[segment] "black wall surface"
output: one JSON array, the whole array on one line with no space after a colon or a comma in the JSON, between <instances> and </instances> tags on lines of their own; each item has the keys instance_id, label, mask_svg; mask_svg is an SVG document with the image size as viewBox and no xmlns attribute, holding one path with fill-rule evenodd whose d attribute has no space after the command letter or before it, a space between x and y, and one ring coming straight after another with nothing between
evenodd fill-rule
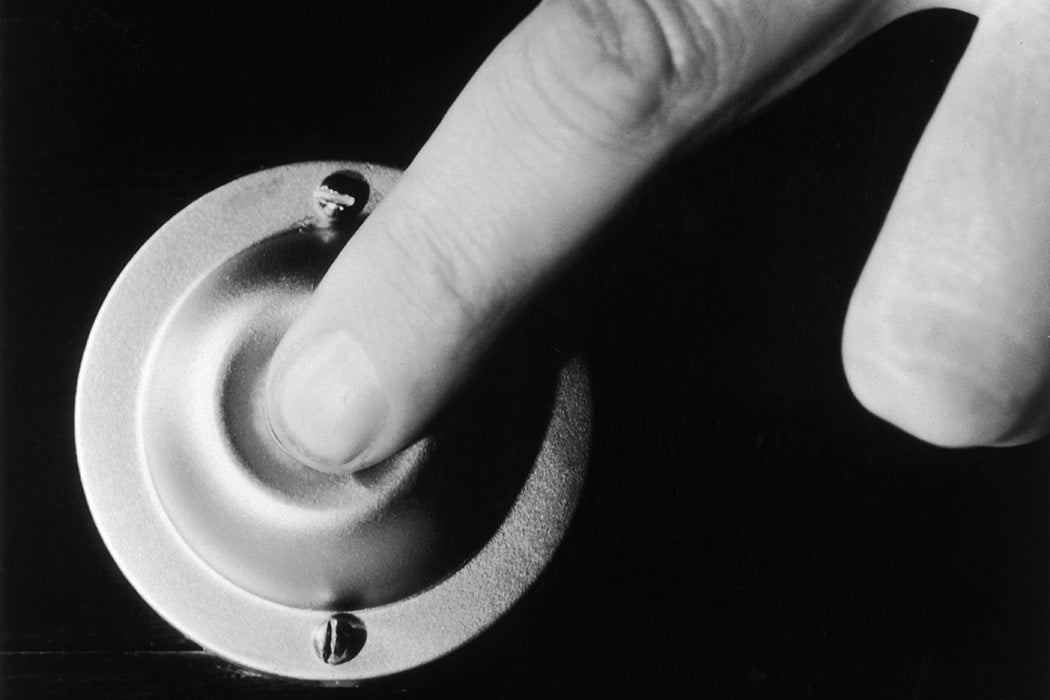
<instances>
[{"instance_id":1,"label":"black wall surface","mask_svg":"<svg viewBox=\"0 0 1050 700\"><path fill-rule=\"evenodd\" d=\"M918 137L968 40L973 19L944 11L912 17L880 33L754 122L676 165L629 202L602 245L541 303L571 322L592 370L596 407L593 469L577 519L553 564L515 610L476 642L427 668L355 690L317 688L246 674L203 653L149 610L120 575L93 528L80 487L72 436L73 395L79 358L94 315L118 271L153 231L197 196L244 173L286 162L343 157L406 166L478 62L529 8L529 3L230 2L157 8L147 4L5 2L0 5L0 157L2 161L2 482L0 685L4 697L296 695L538 697L623 693L659 697L1050 698L1046 667L1050 654L1050 478L1041 444L1013 450L944 451L923 445L865 413L850 397L839 361L839 334L849 294Z\"/></svg>"}]
</instances>

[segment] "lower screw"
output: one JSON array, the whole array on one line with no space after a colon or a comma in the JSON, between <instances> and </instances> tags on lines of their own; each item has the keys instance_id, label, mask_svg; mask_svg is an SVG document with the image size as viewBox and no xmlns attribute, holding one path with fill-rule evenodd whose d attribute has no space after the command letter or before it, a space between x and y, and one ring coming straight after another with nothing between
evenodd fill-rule
<instances>
[{"instance_id":1,"label":"lower screw","mask_svg":"<svg viewBox=\"0 0 1050 700\"><path fill-rule=\"evenodd\" d=\"M364 624L359 618L348 613L340 613L332 616L316 628L313 639L314 648L319 658L325 663L331 665L339 665L352 659L360 652L364 645L367 636Z\"/></svg>"}]
</instances>

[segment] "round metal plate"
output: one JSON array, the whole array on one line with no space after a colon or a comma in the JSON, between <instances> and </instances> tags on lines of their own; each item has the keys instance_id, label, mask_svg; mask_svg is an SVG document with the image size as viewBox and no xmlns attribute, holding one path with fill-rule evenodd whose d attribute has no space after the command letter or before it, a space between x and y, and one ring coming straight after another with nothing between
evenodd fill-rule
<instances>
[{"instance_id":1,"label":"round metal plate","mask_svg":"<svg viewBox=\"0 0 1050 700\"><path fill-rule=\"evenodd\" d=\"M362 163L322 162L281 167L246 176L200 198L168 222L138 252L115 283L96 320L82 362L76 396L76 443L84 490L97 527L119 567L143 598L174 626L207 649L231 661L271 674L325 681L351 681L390 674L423 664L455 649L488 627L524 593L552 556L575 508L587 464L590 428L590 397L586 374L579 359L561 367L539 454L512 506L493 536L460 569L414 595L381 606L352 610L298 607L265 599L232 582L200 558L169 519L151 476L143 414L152 404L146 399L151 352L179 305L215 270L254 244L318 223L310 195L327 175L349 169L363 175L371 187L366 215L395 183L399 171ZM326 663L317 640L336 613L351 612L364 629L361 651L343 664Z\"/></svg>"}]
</instances>

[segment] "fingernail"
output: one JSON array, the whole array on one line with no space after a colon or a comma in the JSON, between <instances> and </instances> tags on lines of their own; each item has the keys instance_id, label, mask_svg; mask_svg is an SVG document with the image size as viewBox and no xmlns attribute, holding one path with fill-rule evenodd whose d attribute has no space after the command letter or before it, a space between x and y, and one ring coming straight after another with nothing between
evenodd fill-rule
<instances>
[{"instance_id":1,"label":"fingernail","mask_svg":"<svg viewBox=\"0 0 1050 700\"><path fill-rule=\"evenodd\" d=\"M388 404L371 361L351 333L335 329L293 348L290 359L274 358L277 363L271 370L269 389L269 422L276 439L290 455L307 466L327 473L340 473L362 466L362 459L386 420Z\"/></svg>"}]
</instances>

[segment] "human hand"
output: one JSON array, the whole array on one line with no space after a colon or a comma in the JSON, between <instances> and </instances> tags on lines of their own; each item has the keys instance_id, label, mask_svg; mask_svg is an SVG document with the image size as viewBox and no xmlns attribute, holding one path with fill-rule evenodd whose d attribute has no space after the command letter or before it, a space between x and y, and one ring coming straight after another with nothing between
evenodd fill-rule
<instances>
[{"instance_id":1,"label":"human hand","mask_svg":"<svg viewBox=\"0 0 1050 700\"><path fill-rule=\"evenodd\" d=\"M689 2L552 2L543 4L502 42L475 75L398 184L347 245L274 355L269 378L270 420L285 446L314 468L337 472L366 467L394 453L424 426L515 311L577 255L639 182L678 152L738 123L821 68L872 31L927 2L856 0L765 2L758 0L693 0ZM848 380L861 401L879 415L924 439L944 445L1004 444L1032 439L1044 431L1050 379L1050 315L1043 310L1050 299L1050 206L1042 195L1050 191L1050 137L1042 127L1050 110L1050 8L1037 0L951 3L983 15L974 38L915 155L857 289L846 322L843 351Z\"/></svg>"}]
</instances>

